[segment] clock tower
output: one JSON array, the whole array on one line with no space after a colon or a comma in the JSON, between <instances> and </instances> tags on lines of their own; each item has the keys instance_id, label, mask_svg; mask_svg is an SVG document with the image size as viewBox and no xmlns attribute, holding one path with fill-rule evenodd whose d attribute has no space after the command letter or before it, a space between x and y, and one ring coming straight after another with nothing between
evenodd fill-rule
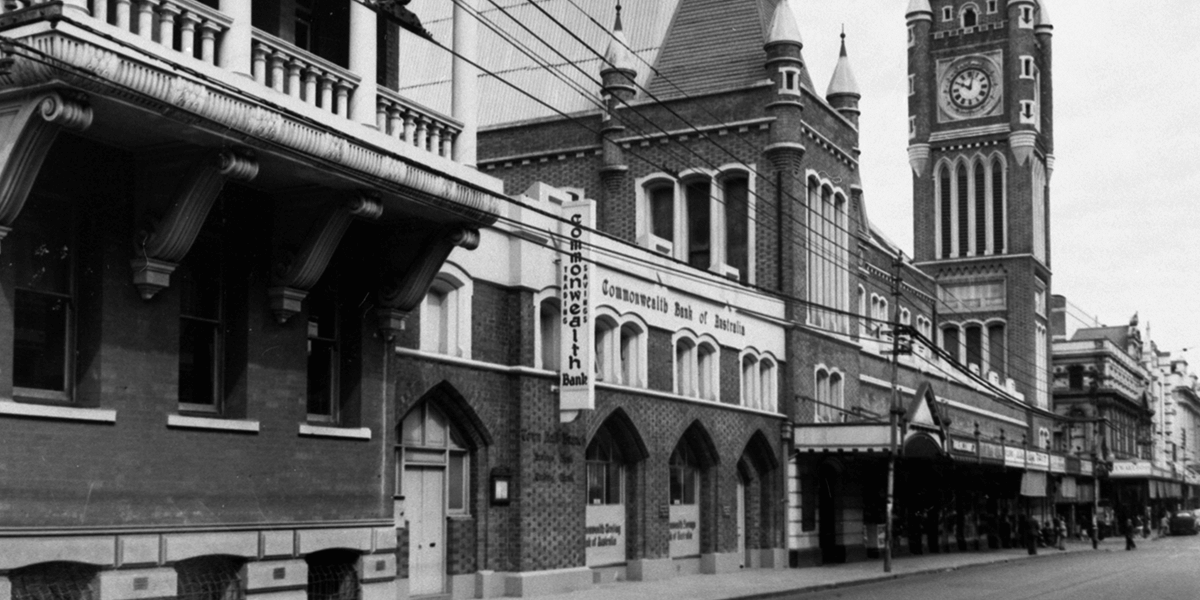
<instances>
[{"instance_id":1,"label":"clock tower","mask_svg":"<svg viewBox=\"0 0 1200 600\"><path fill-rule=\"evenodd\" d=\"M973 371L1024 398L1028 404L1050 409L1048 310L1051 276L1049 233L1049 183L1053 165L1051 62L1052 27L1043 0L911 0L908 10L909 156L914 176L914 228L915 262L939 282L938 341ZM1040 439L1041 424L1030 422L1031 446Z\"/></svg>"}]
</instances>

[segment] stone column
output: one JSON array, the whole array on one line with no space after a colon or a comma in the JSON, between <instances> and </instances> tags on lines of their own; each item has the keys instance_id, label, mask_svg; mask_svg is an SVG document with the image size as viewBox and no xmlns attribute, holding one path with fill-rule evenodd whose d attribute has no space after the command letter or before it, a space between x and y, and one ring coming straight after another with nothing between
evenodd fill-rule
<instances>
[{"instance_id":1,"label":"stone column","mask_svg":"<svg viewBox=\"0 0 1200 600\"><path fill-rule=\"evenodd\" d=\"M233 19L231 26L224 34L220 43L220 66L233 72L249 77L253 77L251 69L251 58L252 54L251 31L252 3L245 0L220 0L219 5L220 11Z\"/></svg>"},{"instance_id":2,"label":"stone column","mask_svg":"<svg viewBox=\"0 0 1200 600\"><path fill-rule=\"evenodd\" d=\"M377 76L378 44L377 15L373 10L362 4L353 0L348 0L350 4L350 35L349 70L362 78L350 99L349 118L361 124L371 127L376 127Z\"/></svg>"},{"instance_id":3,"label":"stone column","mask_svg":"<svg viewBox=\"0 0 1200 600\"><path fill-rule=\"evenodd\" d=\"M478 70L466 60L477 61L477 44L476 19L472 12L477 9L478 0L460 0L455 3L453 15L453 46L455 53L452 64L452 116L464 124L454 143L453 160L472 166L476 164L478 118L477 103L477 86Z\"/></svg>"}]
</instances>

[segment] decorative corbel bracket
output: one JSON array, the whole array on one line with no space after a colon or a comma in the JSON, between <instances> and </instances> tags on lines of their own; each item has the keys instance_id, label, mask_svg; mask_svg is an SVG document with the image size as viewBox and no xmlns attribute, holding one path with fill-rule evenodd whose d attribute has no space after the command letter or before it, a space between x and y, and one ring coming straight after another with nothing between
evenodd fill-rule
<instances>
[{"instance_id":1,"label":"decorative corbel bracket","mask_svg":"<svg viewBox=\"0 0 1200 600\"><path fill-rule=\"evenodd\" d=\"M199 161L182 179L174 195L174 200L166 215L152 231L140 233L135 243L137 255L131 262L134 283L143 299L148 300L170 285L170 276L191 248L217 197L227 180L250 181L258 174L258 164L252 155L231 151L223 151L209 159Z\"/></svg>"},{"instance_id":2,"label":"decorative corbel bracket","mask_svg":"<svg viewBox=\"0 0 1200 600\"><path fill-rule=\"evenodd\" d=\"M364 192L352 199L337 206L318 220L310 230L298 254L292 259L279 261L276 267L276 277L268 291L270 307L278 323L282 325L301 310L301 305L310 290L321 278L340 242L355 217L376 220L383 215L383 206L378 194Z\"/></svg>"},{"instance_id":3,"label":"decorative corbel bracket","mask_svg":"<svg viewBox=\"0 0 1200 600\"><path fill-rule=\"evenodd\" d=\"M459 227L450 229L426 245L406 271L386 281L379 292L379 302L376 311L377 324L380 335L385 341L391 342L403 327L403 323L409 313L421 302L431 284L453 249L459 246L471 251L478 247L481 235L477 229Z\"/></svg>"},{"instance_id":4,"label":"decorative corbel bracket","mask_svg":"<svg viewBox=\"0 0 1200 600\"><path fill-rule=\"evenodd\" d=\"M84 99L68 97L56 91L34 96L0 102L0 241L7 236L27 200L30 190L53 143L61 129L81 131L89 127L93 118L93 112Z\"/></svg>"}]
</instances>

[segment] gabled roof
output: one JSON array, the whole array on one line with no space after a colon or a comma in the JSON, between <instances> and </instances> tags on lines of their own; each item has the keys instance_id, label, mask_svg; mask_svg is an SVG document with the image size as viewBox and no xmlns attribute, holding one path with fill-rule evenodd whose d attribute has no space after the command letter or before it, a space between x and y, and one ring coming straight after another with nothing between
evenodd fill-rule
<instances>
[{"instance_id":1,"label":"gabled roof","mask_svg":"<svg viewBox=\"0 0 1200 600\"><path fill-rule=\"evenodd\" d=\"M477 21L477 61L488 70L526 90L534 91L540 99L566 114L598 110L600 70L606 65L596 53L603 54L612 42L611 30L615 14L615 0L543 0L534 5L524 0L481 0L478 4L481 22ZM399 50L401 69L399 74L401 95L435 110L450 114L452 58L447 51L402 30ZM664 35L680 0L624 1L621 16L640 86L647 83L663 40ZM557 115L552 111L490 75L481 73L477 90L480 127ZM408 5L440 44L450 48L453 43L453 2L445 0L414 0ZM549 62L561 75L591 96L585 96L530 59L482 22L487 20ZM537 9L541 8L554 17L562 27ZM584 42L575 41L572 32Z\"/></svg>"},{"instance_id":2,"label":"gabled roof","mask_svg":"<svg viewBox=\"0 0 1200 600\"><path fill-rule=\"evenodd\" d=\"M622 3L621 22L633 57L629 64L637 73L636 82L662 100L751 85L766 80L764 43L778 0L628 0ZM480 20L489 22L550 63L559 76L549 73L483 22L477 22L478 43L477 60L486 69L526 90L535 91L538 98L565 114L598 111L600 71L607 65L599 56L612 46L615 0L540 0L535 5L527 0L482 0L479 4ZM400 93L413 101L449 115L451 102L451 56L447 51L406 32L401 32ZM555 116L555 112L492 76L481 73L478 86L480 127ZM454 3L443 0L414 0L408 5L440 44L452 47ZM802 72L802 86L814 91L807 69ZM562 25L543 14L542 9ZM570 87L560 76L574 83Z\"/></svg>"}]
</instances>

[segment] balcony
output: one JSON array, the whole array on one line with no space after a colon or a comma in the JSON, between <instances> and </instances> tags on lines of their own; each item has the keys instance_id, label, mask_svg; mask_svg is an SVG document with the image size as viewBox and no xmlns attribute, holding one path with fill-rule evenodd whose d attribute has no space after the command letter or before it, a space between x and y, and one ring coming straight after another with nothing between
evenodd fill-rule
<instances>
[{"instance_id":1,"label":"balcony","mask_svg":"<svg viewBox=\"0 0 1200 600\"><path fill-rule=\"evenodd\" d=\"M267 31L251 26L251 21L270 20L251 11L260 9L260 3L245 0L0 0L0 35L20 40L36 32L31 26L53 19L59 24L58 30L72 37L144 63L150 69L190 75L215 88L229 88L296 113L300 117L365 137L389 151L424 162L435 157L466 165L474 164L474 129L463 121L424 106L377 82L377 73L389 72L402 77L402 61L395 52L386 52L397 39L382 39L374 11L352 0L322 0L324 5L337 9L343 18L322 26L341 56L337 61L297 45L292 25L277 15L278 31ZM292 9L289 3L263 3L279 13ZM196 92L182 89L163 91L168 98L174 93L177 99ZM471 180L468 169L454 173ZM474 52L456 42L456 51ZM358 124L372 131L356 130L350 126ZM52 56L71 63L71 56ZM473 110L474 101L463 104Z\"/></svg>"}]
</instances>

